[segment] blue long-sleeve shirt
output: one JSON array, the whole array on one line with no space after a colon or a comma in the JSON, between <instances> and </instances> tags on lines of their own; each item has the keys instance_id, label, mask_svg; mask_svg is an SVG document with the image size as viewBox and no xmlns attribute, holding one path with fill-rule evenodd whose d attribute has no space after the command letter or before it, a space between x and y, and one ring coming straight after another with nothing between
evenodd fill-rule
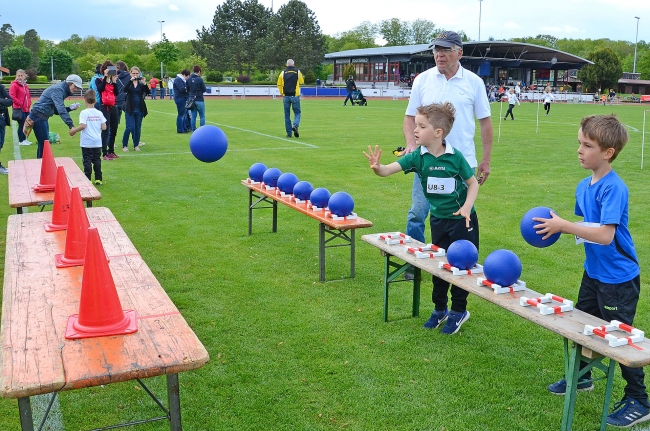
<instances>
[{"instance_id":1,"label":"blue long-sleeve shirt","mask_svg":"<svg viewBox=\"0 0 650 431\"><path fill-rule=\"evenodd\" d=\"M59 115L69 128L73 128L74 124L68 112L69 111L64 104L64 99L72 95L67 82L64 81L58 84L52 85L45 90L37 101L32 105L32 111L35 111L49 118L55 114Z\"/></svg>"}]
</instances>

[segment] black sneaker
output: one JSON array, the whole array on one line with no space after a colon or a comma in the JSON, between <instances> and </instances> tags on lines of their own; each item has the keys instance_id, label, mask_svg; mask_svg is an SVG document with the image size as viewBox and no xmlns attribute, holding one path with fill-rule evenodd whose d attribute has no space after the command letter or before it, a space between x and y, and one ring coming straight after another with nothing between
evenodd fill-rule
<instances>
[{"instance_id":1,"label":"black sneaker","mask_svg":"<svg viewBox=\"0 0 650 431\"><path fill-rule=\"evenodd\" d=\"M299 136L298 126L294 126L292 127L293 133L297 139Z\"/></svg>"},{"instance_id":2,"label":"black sneaker","mask_svg":"<svg viewBox=\"0 0 650 431\"><path fill-rule=\"evenodd\" d=\"M549 385L548 389L552 394L557 395L565 395L566 391L566 381L563 377L563 379ZM591 391L594 387L591 379L581 378L578 380L577 391Z\"/></svg>"}]
</instances>

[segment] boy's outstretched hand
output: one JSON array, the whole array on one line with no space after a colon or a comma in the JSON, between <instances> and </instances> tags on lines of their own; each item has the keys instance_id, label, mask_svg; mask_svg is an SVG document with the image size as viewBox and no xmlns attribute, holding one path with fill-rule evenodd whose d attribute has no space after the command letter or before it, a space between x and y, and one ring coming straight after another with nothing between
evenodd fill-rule
<instances>
[{"instance_id":1,"label":"boy's outstretched hand","mask_svg":"<svg viewBox=\"0 0 650 431\"><path fill-rule=\"evenodd\" d=\"M371 169L376 170L381 166L380 162L382 151L377 144L373 150L371 146L368 146L368 154L364 151L363 153L369 161Z\"/></svg>"}]
</instances>

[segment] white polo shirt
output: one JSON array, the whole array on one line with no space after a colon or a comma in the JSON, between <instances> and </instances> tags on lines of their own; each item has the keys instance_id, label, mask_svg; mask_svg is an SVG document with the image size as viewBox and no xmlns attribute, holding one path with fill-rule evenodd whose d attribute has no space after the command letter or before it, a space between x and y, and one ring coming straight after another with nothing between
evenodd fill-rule
<instances>
[{"instance_id":1,"label":"white polo shirt","mask_svg":"<svg viewBox=\"0 0 650 431\"><path fill-rule=\"evenodd\" d=\"M434 103L451 102L456 110L455 121L450 133L445 139L463 154L471 167L475 168L478 166L474 141L474 137L476 129L475 118L482 119L491 116L490 106L487 96L483 80L472 72L460 66L454 76L449 80L434 67L420 74L415 78L406 112L406 116L416 116L418 107Z\"/></svg>"}]
</instances>

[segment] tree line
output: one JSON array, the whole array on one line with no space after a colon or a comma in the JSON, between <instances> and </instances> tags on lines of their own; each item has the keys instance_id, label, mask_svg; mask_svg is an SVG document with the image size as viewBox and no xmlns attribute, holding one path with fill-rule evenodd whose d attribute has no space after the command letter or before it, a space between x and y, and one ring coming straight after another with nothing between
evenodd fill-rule
<instances>
[{"instance_id":1,"label":"tree line","mask_svg":"<svg viewBox=\"0 0 650 431\"><path fill-rule=\"evenodd\" d=\"M10 24L3 24L0 30L0 48L2 52L2 64L12 70L26 69L30 78L42 74L49 79L53 70L55 79L60 79L73 72L88 80L94 73L95 65L109 59L113 61L122 60L129 65L138 65L141 69L157 76L161 74L160 64L163 63L163 75L174 75L183 69L197 65L201 66L208 81L217 82L225 75L233 75L241 81L272 82L288 58L294 58L310 84L317 78L324 79L332 72L332 67L321 64L326 53L354 49L428 43L439 33L446 30L425 19L404 21L394 18L374 23L366 21L348 31L331 35L322 34L316 15L301 0L291 0L275 12L254 0L227 0L216 8L211 25L196 30L196 38L190 41L172 42L163 34L162 41L154 43L124 38L99 38L92 36L82 38L76 34L57 43L40 38L35 28L16 36ZM546 46L594 61L596 65L583 68L578 75L591 88L603 88L615 85L623 71L633 71L635 43L605 39L561 39L548 35L538 35L534 37L513 38L508 40ZM638 41L636 71L641 74L641 79L650 79L650 48L645 41ZM462 29L454 29L466 41L470 40ZM385 41L381 46L377 40Z\"/></svg>"}]
</instances>

